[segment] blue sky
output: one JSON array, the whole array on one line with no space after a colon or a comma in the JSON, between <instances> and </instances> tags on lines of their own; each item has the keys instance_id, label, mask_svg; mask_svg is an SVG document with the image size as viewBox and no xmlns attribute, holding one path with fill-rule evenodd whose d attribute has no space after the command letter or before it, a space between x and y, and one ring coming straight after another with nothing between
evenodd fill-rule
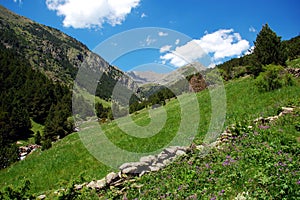
<instances>
[{"instance_id":1,"label":"blue sky","mask_svg":"<svg viewBox=\"0 0 300 200\"><path fill-rule=\"evenodd\" d=\"M217 0L101 0L1 0L0 4L16 13L20 14L40 23L56 28L77 39L93 50L100 44L115 35L134 28L153 27L160 27L176 31L189 37L191 41L185 40L162 45L156 49L145 49L128 53L115 60L111 61L113 64L126 71L149 63L168 66L173 69L187 63L178 57L178 53L189 61L196 61L202 55L190 51L193 43L199 45L210 56L213 63L223 62L233 57L239 57L252 47L256 37L263 24L267 23L276 33L284 39L289 39L300 34L300 0L266 0L262 1L256 0L247 1L229 0L225 1ZM158 38L168 37L173 34L159 30ZM148 44L157 40L149 35L145 35Z\"/></svg>"}]
</instances>

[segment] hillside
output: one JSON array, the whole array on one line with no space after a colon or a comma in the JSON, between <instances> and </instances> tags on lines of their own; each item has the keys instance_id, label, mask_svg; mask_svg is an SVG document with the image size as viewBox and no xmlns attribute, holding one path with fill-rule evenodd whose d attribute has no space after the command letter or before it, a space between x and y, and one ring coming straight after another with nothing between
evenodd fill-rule
<instances>
[{"instance_id":1,"label":"hillside","mask_svg":"<svg viewBox=\"0 0 300 200\"><path fill-rule=\"evenodd\" d=\"M203 71L204 75L197 73L203 69L201 64L195 63L182 67L164 77L161 81L170 88L149 84L143 90L148 92L150 98L138 99L138 88L133 79L92 52L79 42L59 31L36 23L0 7L0 90L0 199L181 199L297 199L299 195L300 174L299 170L300 128L300 79L290 73L299 67L298 37L284 42L265 24L257 37L255 50L252 54L226 62L213 69ZM28 143L29 139L42 146L31 153L24 159L20 160L18 145L23 142ZM112 90L118 81L122 84L118 88L116 101L112 100ZM133 96L130 100L129 114L123 104L131 94L128 90L133 90ZM178 155L176 160L168 159L168 153ZM142 162L143 171L131 162ZM75 131L74 117L80 120ZM108 182L109 172L115 172ZM111 107L107 101L115 102ZM92 108L95 98L97 104ZM218 76L218 68L222 77ZM75 77L77 82L73 88ZM96 111L97 117L92 117ZM103 77L98 80L100 73ZM174 154L174 145L177 149Z\"/></svg>"},{"instance_id":2,"label":"hillside","mask_svg":"<svg viewBox=\"0 0 300 200\"><path fill-rule=\"evenodd\" d=\"M133 80L116 67L110 65L98 55L91 52L85 45L80 42L56 29L31 21L31 20L13 13L0 5L0 43L17 54L21 58L28 61L33 69L38 69L55 82L57 81L68 85L70 88L73 87L73 82L80 67L87 66L92 69L99 69L99 71L103 72L102 79L102 84L97 91L97 95L101 98L109 100L111 93L110 88L120 79L122 84L135 92L138 87L134 84ZM85 64L84 62L88 60Z\"/></svg>"},{"instance_id":3,"label":"hillside","mask_svg":"<svg viewBox=\"0 0 300 200\"><path fill-rule=\"evenodd\" d=\"M1 188L11 184L16 187L21 186L23 181L30 179L32 191L36 194L46 193L51 196L53 195L53 190L60 188L61 183L69 182L72 179L76 179L81 175L83 179L82 182L94 179L101 179L109 170L91 156L84 147L78 137L78 133L75 133L58 142L53 148L45 152L35 152L32 156L25 160L14 165L7 169L0 171ZM227 100L227 115L225 124L229 125L239 121L250 120L262 116L264 117L276 115L278 108L299 102L300 88L298 82L296 86L288 87L268 93L260 93L255 87L253 78L245 78L233 81L225 85ZM115 121L107 124L103 124L102 128L107 131L107 135L111 141L123 148L128 149L137 148L138 152L145 148L156 148L161 146L160 142L164 142L159 135L151 139L141 142L121 133ZM197 94L198 100L202 106L200 113L201 120L199 126L202 127L197 134L195 141L196 144L200 144L209 125L209 119L211 114L209 101L210 97L208 90ZM162 133L165 139L172 137L174 129L177 129L180 118L177 117L178 105L177 101L174 100L166 105L168 112L168 122L171 127L167 126ZM147 180L154 188L160 185L147 179L160 180L159 174L175 174L183 169L185 165L175 164L155 175L148 175L140 181ZM147 109L134 116L134 120L141 125L149 123ZM97 127L85 130L80 134L97 132ZM153 117L160 118L160 111L158 110L153 113ZM170 186L165 187L176 189L178 186ZM190 166L196 168L198 162ZM154 197L159 194L150 192L153 196ZM189 94L184 97L188 100ZM193 154L191 158L191 159L198 154ZM134 193L130 196L137 196ZM127 123L125 119L122 123ZM79 168L78 163L82 163ZM174 176L171 180L176 180ZM45 191L50 190L49 194ZM29 168L31 170L23 170ZM106 193L108 195L113 193ZM42 173L43 171L48 173Z\"/></svg>"}]
</instances>

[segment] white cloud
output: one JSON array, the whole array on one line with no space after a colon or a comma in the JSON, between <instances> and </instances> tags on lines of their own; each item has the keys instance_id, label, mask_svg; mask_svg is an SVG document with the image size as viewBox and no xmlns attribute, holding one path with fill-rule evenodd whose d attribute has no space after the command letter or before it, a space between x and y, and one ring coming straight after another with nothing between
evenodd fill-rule
<instances>
[{"instance_id":1,"label":"white cloud","mask_svg":"<svg viewBox=\"0 0 300 200\"><path fill-rule=\"evenodd\" d=\"M158 32L158 35L161 37L168 36L168 33L162 32Z\"/></svg>"},{"instance_id":2,"label":"white cloud","mask_svg":"<svg viewBox=\"0 0 300 200\"><path fill-rule=\"evenodd\" d=\"M141 18L144 18L148 16L144 13L142 13L141 16Z\"/></svg>"},{"instance_id":3,"label":"white cloud","mask_svg":"<svg viewBox=\"0 0 300 200\"><path fill-rule=\"evenodd\" d=\"M203 37L196 41L207 53L211 53L213 55L213 59L216 61L223 59L227 57L239 56L240 55L249 48L249 42L246 40L242 39L239 33L235 33L233 29L221 29L213 33L204 35Z\"/></svg>"},{"instance_id":4,"label":"white cloud","mask_svg":"<svg viewBox=\"0 0 300 200\"><path fill-rule=\"evenodd\" d=\"M249 28L249 32L256 32L257 30L252 26L250 27Z\"/></svg>"},{"instance_id":5,"label":"white cloud","mask_svg":"<svg viewBox=\"0 0 300 200\"><path fill-rule=\"evenodd\" d=\"M170 45L166 45L160 48L160 53L162 53L170 51L170 50L172 46Z\"/></svg>"},{"instance_id":6,"label":"white cloud","mask_svg":"<svg viewBox=\"0 0 300 200\"><path fill-rule=\"evenodd\" d=\"M180 43L180 39L176 39L175 44L176 45L178 45Z\"/></svg>"},{"instance_id":7,"label":"white cloud","mask_svg":"<svg viewBox=\"0 0 300 200\"><path fill-rule=\"evenodd\" d=\"M249 51L245 52L245 55L248 55L253 53L254 51L255 46L251 46L248 50Z\"/></svg>"},{"instance_id":8,"label":"white cloud","mask_svg":"<svg viewBox=\"0 0 300 200\"><path fill-rule=\"evenodd\" d=\"M64 17L63 24L65 27L84 28L102 27L103 23L107 23L113 26L119 25L124 21L126 17L131 11L131 10L139 5L140 0L83 0L85 1L77 0L46 0L46 4L49 10L57 11L57 15Z\"/></svg>"},{"instance_id":9,"label":"white cloud","mask_svg":"<svg viewBox=\"0 0 300 200\"><path fill-rule=\"evenodd\" d=\"M249 42L241 37L239 33L235 33L233 29L221 29L217 31L209 34L205 34L202 38L193 40L189 42L182 46L177 47L175 50L160 57L163 63L169 62L170 63L177 67L180 67L188 63L196 61L204 57L208 52L213 58L214 62L218 63L223 59L227 57L240 56L244 52L249 49Z\"/></svg>"},{"instance_id":10,"label":"white cloud","mask_svg":"<svg viewBox=\"0 0 300 200\"><path fill-rule=\"evenodd\" d=\"M182 46L176 47L176 49L175 50L160 57L160 59L164 62L169 62L176 67L180 67L185 65L191 62L195 61L205 55L205 53L201 47L194 41L196 40L193 40Z\"/></svg>"}]
</instances>

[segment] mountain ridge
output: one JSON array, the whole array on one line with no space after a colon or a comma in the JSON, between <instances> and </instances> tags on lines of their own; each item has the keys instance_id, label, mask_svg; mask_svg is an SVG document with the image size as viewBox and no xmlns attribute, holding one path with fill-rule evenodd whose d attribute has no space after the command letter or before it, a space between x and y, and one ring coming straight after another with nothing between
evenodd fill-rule
<instances>
[{"instance_id":1,"label":"mountain ridge","mask_svg":"<svg viewBox=\"0 0 300 200\"><path fill-rule=\"evenodd\" d=\"M129 89L135 91L136 91L138 87L128 75L118 68L109 64L101 56L94 53L84 44L70 36L54 28L37 23L25 17L16 14L2 6L0 6L0 41L6 48L13 49L21 58L28 60L32 68L39 70L49 78L56 82L60 82L67 85L71 88L79 69L83 64L85 60L91 59L88 64L90 68L99 68L103 73L106 80L114 83L119 81ZM102 96L100 94L100 98L107 98L110 94ZM112 73L115 76L111 76Z\"/></svg>"}]
</instances>

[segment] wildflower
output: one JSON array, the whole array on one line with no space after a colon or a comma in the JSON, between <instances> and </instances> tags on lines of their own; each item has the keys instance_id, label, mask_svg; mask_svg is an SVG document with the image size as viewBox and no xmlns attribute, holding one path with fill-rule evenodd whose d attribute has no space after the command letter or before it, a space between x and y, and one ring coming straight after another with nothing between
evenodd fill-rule
<instances>
[{"instance_id":1,"label":"wildflower","mask_svg":"<svg viewBox=\"0 0 300 200\"><path fill-rule=\"evenodd\" d=\"M296 184L300 185L300 181L299 179L296 183Z\"/></svg>"},{"instance_id":2,"label":"wildflower","mask_svg":"<svg viewBox=\"0 0 300 200\"><path fill-rule=\"evenodd\" d=\"M179 191L182 189L182 185L181 184L178 188L178 192Z\"/></svg>"},{"instance_id":3,"label":"wildflower","mask_svg":"<svg viewBox=\"0 0 300 200\"><path fill-rule=\"evenodd\" d=\"M282 150L281 150L276 153L279 155L283 154L282 153Z\"/></svg>"},{"instance_id":4,"label":"wildflower","mask_svg":"<svg viewBox=\"0 0 300 200\"><path fill-rule=\"evenodd\" d=\"M207 162L205 165L206 168L210 168L210 166Z\"/></svg>"},{"instance_id":5,"label":"wildflower","mask_svg":"<svg viewBox=\"0 0 300 200\"><path fill-rule=\"evenodd\" d=\"M211 200L216 200L216 197L215 196L210 199Z\"/></svg>"},{"instance_id":6,"label":"wildflower","mask_svg":"<svg viewBox=\"0 0 300 200\"><path fill-rule=\"evenodd\" d=\"M225 190L223 189L217 194L220 196L222 196L224 194Z\"/></svg>"},{"instance_id":7,"label":"wildflower","mask_svg":"<svg viewBox=\"0 0 300 200\"><path fill-rule=\"evenodd\" d=\"M258 128L265 130L270 128L271 127L267 125L263 126L265 125L260 125Z\"/></svg>"}]
</instances>

